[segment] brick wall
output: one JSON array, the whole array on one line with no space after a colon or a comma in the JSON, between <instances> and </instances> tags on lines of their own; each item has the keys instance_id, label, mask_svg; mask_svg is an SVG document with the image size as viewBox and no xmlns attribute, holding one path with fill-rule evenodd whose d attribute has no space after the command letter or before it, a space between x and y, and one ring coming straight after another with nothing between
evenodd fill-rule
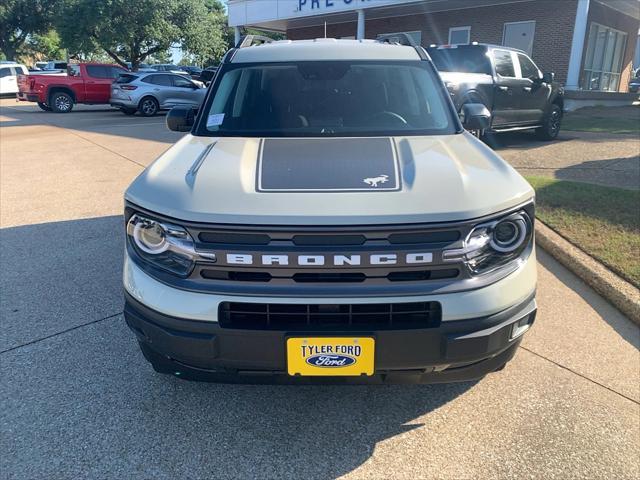
<instances>
[{"instance_id":1,"label":"brick wall","mask_svg":"<svg viewBox=\"0 0 640 480\"><path fill-rule=\"evenodd\" d=\"M555 72L557 80L563 84L566 80L577 4L577 0L533 0L529 2L489 7L473 8L427 14L366 20L366 38L375 38L378 34L408 31L422 31L422 45L447 43L449 28L459 26L471 26L471 40L486 43L502 44L504 22L510 22L536 20L536 24L532 57L543 71ZM291 29L287 32L288 38L295 39L318 38L324 36L324 26ZM356 26L355 22L327 25L327 37L355 36Z\"/></svg>"},{"instance_id":2,"label":"brick wall","mask_svg":"<svg viewBox=\"0 0 640 480\"><path fill-rule=\"evenodd\" d=\"M632 64L638 36L638 31L640 27L640 21L605 6L599 3L591 2L590 7L584 48L582 66L584 62L587 50L589 33L591 22L595 22L627 33L627 41L624 54L620 82L618 91L627 93L633 65ZM582 77L583 73L581 70L580 85L582 85Z\"/></svg>"}]
</instances>

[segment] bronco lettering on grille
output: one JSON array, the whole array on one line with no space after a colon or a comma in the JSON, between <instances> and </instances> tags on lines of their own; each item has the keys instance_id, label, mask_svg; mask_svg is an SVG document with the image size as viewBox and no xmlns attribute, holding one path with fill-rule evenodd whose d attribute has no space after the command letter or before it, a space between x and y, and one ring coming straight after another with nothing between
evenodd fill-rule
<instances>
[{"instance_id":1,"label":"bronco lettering on grille","mask_svg":"<svg viewBox=\"0 0 640 480\"><path fill-rule=\"evenodd\" d=\"M226 253L226 263L232 265L292 266L317 266L360 266L365 264L374 265L395 265L399 264L401 259L407 264L417 265L424 264L428 264L433 262L433 253L410 253L403 255L392 253L361 255L363 254L311 255L294 255L282 254L256 255L240 253Z\"/></svg>"}]
</instances>

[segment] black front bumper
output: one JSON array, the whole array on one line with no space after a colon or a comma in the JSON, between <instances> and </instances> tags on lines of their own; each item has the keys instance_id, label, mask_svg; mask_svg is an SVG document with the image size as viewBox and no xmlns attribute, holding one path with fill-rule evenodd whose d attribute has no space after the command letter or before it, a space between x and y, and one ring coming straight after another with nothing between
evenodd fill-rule
<instances>
[{"instance_id":1,"label":"black front bumper","mask_svg":"<svg viewBox=\"0 0 640 480\"><path fill-rule=\"evenodd\" d=\"M286 336L327 336L327 332L316 333L310 332L292 334L286 331L238 330L220 327L217 323L187 320L167 316L151 310L125 293L126 300L124 313L127 324L136 335L145 356L158 372L174 374L188 379L239 382L327 382L327 377L289 377L286 372ZM437 328L351 332L347 336L373 336L376 340L375 366L376 374L372 377L343 377L338 380L352 383L373 383L403 381L433 383L474 380L501 367L513 357L522 337L511 340L513 324L522 320L532 324L536 314L534 298L532 297L522 303L492 316L456 321L445 321ZM328 335L342 333L338 330Z\"/></svg>"}]
</instances>

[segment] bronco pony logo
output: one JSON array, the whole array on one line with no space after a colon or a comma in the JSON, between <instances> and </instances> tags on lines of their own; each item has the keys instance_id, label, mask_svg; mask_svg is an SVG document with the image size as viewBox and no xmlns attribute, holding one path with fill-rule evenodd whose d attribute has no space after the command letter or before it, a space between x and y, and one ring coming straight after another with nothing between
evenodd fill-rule
<instances>
[{"instance_id":1,"label":"bronco pony logo","mask_svg":"<svg viewBox=\"0 0 640 480\"><path fill-rule=\"evenodd\" d=\"M389 179L388 175L379 175L378 177L374 177L368 178L363 179L363 182L371 186L372 187L377 188L378 184L382 184L387 183Z\"/></svg>"}]
</instances>

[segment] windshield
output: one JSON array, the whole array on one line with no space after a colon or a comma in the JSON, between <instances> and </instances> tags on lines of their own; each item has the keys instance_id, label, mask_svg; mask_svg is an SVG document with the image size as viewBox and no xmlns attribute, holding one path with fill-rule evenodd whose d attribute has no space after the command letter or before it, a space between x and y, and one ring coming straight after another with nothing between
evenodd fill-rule
<instances>
[{"instance_id":1,"label":"windshield","mask_svg":"<svg viewBox=\"0 0 640 480\"><path fill-rule=\"evenodd\" d=\"M474 46L466 47L465 46L453 48L429 48L427 51L438 70L442 72L476 73L485 74L491 74L491 64L486 49Z\"/></svg>"},{"instance_id":2,"label":"windshield","mask_svg":"<svg viewBox=\"0 0 640 480\"><path fill-rule=\"evenodd\" d=\"M197 132L202 135L231 136L372 136L451 134L456 132L458 124L453 115L439 81L427 62L367 62L321 61L313 62L226 65L218 76L214 88L215 94L208 97Z\"/></svg>"}]
</instances>

